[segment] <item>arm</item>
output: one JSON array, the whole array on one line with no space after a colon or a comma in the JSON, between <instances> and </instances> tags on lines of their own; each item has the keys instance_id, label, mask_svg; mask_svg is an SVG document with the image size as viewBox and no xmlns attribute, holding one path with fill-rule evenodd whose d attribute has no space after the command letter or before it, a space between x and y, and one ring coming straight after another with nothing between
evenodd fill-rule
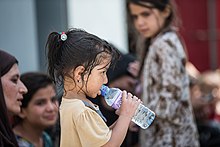
<instances>
[{"instance_id":1,"label":"arm","mask_svg":"<svg viewBox=\"0 0 220 147\"><path fill-rule=\"evenodd\" d=\"M122 103L120 108L117 112L119 115L119 117L117 121L113 124L112 133L110 140L102 147L113 147L120 146L122 143L125 137L131 120L138 106L141 102L138 98L138 101L136 98L132 98L132 95L130 94L128 94L124 91L123 90Z\"/></svg>"},{"instance_id":2,"label":"arm","mask_svg":"<svg viewBox=\"0 0 220 147\"><path fill-rule=\"evenodd\" d=\"M117 119L110 127L109 125L109 129L111 129L111 131L114 127L117 121Z\"/></svg>"}]
</instances>

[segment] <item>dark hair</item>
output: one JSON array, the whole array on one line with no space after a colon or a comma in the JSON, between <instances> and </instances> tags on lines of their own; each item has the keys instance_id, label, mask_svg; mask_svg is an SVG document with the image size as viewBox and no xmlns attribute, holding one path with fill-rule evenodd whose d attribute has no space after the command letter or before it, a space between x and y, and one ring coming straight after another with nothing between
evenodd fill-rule
<instances>
[{"instance_id":1,"label":"dark hair","mask_svg":"<svg viewBox=\"0 0 220 147\"><path fill-rule=\"evenodd\" d=\"M1 62L0 67L1 76L3 76L5 74L10 70L13 65L17 63L18 65L18 62L16 58L8 53L0 49L0 64Z\"/></svg>"},{"instance_id":2,"label":"dark hair","mask_svg":"<svg viewBox=\"0 0 220 147\"><path fill-rule=\"evenodd\" d=\"M170 0L129 0L129 2L137 4L145 7L149 7L152 8L153 7L158 9L162 11L164 10L167 5L167 3L168 5ZM148 6L144 4L145 2L148 3L152 4Z\"/></svg>"},{"instance_id":3,"label":"dark hair","mask_svg":"<svg viewBox=\"0 0 220 147\"><path fill-rule=\"evenodd\" d=\"M18 145L15 136L13 132L9 121L7 108L6 106L5 99L3 91L1 77L8 72L15 63L18 63L17 59L13 56L6 52L2 50L0 50L0 87L0 124L0 146L15 147L19 146Z\"/></svg>"},{"instance_id":4,"label":"dark hair","mask_svg":"<svg viewBox=\"0 0 220 147\"><path fill-rule=\"evenodd\" d=\"M103 59L109 56L111 57L111 65L118 57L119 59L119 52L114 48L106 41L98 37L83 30L73 28L64 33L67 35L67 39L65 41L61 40L61 34L57 32L53 32L49 34L46 46L48 50L48 68L49 74L52 78L55 83L60 83L61 85L63 81L62 81L65 76L71 77L68 73L73 69L74 69L78 66L82 66L86 69L85 70L82 74L82 80L83 80L83 76L87 73L91 74L90 73L93 68L101 63ZM84 81L81 82L83 82L84 85Z\"/></svg>"},{"instance_id":5,"label":"dark hair","mask_svg":"<svg viewBox=\"0 0 220 147\"><path fill-rule=\"evenodd\" d=\"M55 87L51 78L46 74L38 72L29 72L22 74L20 78L21 80L27 88L28 90L28 92L27 93L23 95L22 104L21 108L26 108L28 104L31 100L33 96L39 89L44 88L50 85L53 85L55 90Z\"/></svg>"}]
</instances>

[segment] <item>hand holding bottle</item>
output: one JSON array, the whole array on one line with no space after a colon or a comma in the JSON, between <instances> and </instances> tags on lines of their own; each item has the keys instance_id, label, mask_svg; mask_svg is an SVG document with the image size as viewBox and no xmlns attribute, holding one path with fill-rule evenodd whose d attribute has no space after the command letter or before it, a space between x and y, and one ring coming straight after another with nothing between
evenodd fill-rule
<instances>
[{"instance_id":1,"label":"hand holding bottle","mask_svg":"<svg viewBox=\"0 0 220 147\"><path fill-rule=\"evenodd\" d=\"M141 102L135 95L133 98L132 94L128 93L125 91L122 92L120 89L116 88L109 88L108 86L102 85L101 90L101 94L104 98L107 104L113 108L116 109L120 109L118 113L119 114L122 116L125 114L127 114L124 116L128 116L132 117L132 121L142 128L144 129L148 128L155 118L155 113L141 103ZM134 114L132 116L133 109L135 109L136 110ZM122 107L122 108L119 107L123 106ZM137 105L139 106L136 106Z\"/></svg>"},{"instance_id":2,"label":"hand holding bottle","mask_svg":"<svg viewBox=\"0 0 220 147\"><path fill-rule=\"evenodd\" d=\"M137 108L141 102L141 100L137 98L138 97L132 95L131 93L126 93L128 92L124 91L122 93L122 99L120 108L116 110L116 114L120 115L119 116L129 117L131 120L132 118L133 117L135 113Z\"/></svg>"}]
</instances>

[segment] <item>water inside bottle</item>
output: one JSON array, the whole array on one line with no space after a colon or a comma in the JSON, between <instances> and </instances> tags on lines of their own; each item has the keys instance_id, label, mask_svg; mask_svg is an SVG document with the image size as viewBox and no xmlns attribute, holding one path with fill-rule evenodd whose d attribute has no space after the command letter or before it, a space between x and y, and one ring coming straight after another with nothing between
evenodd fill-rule
<instances>
[{"instance_id":1,"label":"water inside bottle","mask_svg":"<svg viewBox=\"0 0 220 147\"><path fill-rule=\"evenodd\" d=\"M146 107L142 104L140 104L137 109L134 116L133 115L132 121L142 128L145 129L149 127L153 121L155 117L155 113Z\"/></svg>"}]
</instances>

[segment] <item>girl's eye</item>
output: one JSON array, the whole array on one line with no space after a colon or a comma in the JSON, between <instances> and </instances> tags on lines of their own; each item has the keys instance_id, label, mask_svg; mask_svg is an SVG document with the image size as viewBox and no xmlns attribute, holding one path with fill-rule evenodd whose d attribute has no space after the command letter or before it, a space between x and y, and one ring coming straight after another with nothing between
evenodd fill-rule
<instances>
[{"instance_id":1,"label":"girl's eye","mask_svg":"<svg viewBox=\"0 0 220 147\"><path fill-rule=\"evenodd\" d=\"M43 105L43 102L37 102L36 104L40 106Z\"/></svg>"},{"instance_id":2,"label":"girl's eye","mask_svg":"<svg viewBox=\"0 0 220 147\"><path fill-rule=\"evenodd\" d=\"M131 18L133 20L137 20L137 16L136 15L132 15Z\"/></svg>"},{"instance_id":3,"label":"girl's eye","mask_svg":"<svg viewBox=\"0 0 220 147\"><path fill-rule=\"evenodd\" d=\"M107 71L104 71L101 73L106 74Z\"/></svg>"},{"instance_id":4,"label":"girl's eye","mask_svg":"<svg viewBox=\"0 0 220 147\"><path fill-rule=\"evenodd\" d=\"M57 98L56 97L52 97L51 100L53 103L57 102Z\"/></svg>"},{"instance_id":5,"label":"girl's eye","mask_svg":"<svg viewBox=\"0 0 220 147\"><path fill-rule=\"evenodd\" d=\"M150 16L151 13L147 12L146 12L142 13L143 18L144 17L146 17Z\"/></svg>"},{"instance_id":6,"label":"girl's eye","mask_svg":"<svg viewBox=\"0 0 220 147\"><path fill-rule=\"evenodd\" d=\"M39 100L41 101L37 101L36 104L37 105L41 106L45 104L46 102L43 100Z\"/></svg>"}]
</instances>

